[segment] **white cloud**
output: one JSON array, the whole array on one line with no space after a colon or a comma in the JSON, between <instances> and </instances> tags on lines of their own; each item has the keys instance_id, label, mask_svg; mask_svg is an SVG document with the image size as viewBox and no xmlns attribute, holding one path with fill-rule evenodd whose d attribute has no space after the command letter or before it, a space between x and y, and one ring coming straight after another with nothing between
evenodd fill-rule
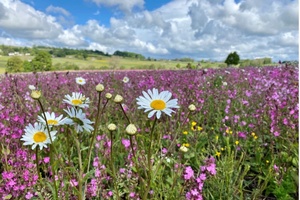
<instances>
[{"instance_id":1,"label":"white cloud","mask_svg":"<svg viewBox=\"0 0 300 200\"><path fill-rule=\"evenodd\" d=\"M89 0L95 3L100 6L102 5L112 7L117 7L121 10L127 13L128 13L133 10L132 9L136 7L139 8L143 8L144 2L144 0L110 0Z\"/></svg>"},{"instance_id":2,"label":"white cloud","mask_svg":"<svg viewBox=\"0 0 300 200\"><path fill-rule=\"evenodd\" d=\"M56 13L61 14L65 16L70 16L70 13L66 10L65 9L60 7L56 7L52 5L51 5L46 8L46 12L51 13Z\"/></svg>"},{"instance_id":3,"label":"white cloud","mask_svg":"<svg viewBox=\"0 0 300 200\"><path fill-rule=\"evenodd\" d=\"M143 10L144 0L133 0L129 1L119 0L106 1L102 0L90 0L100 6L115 7L126 14L110 18L110 25L106 26L91 18L87 23L64 26L63 20L65 16L70 18L69 12L63 8L51 6L47 7L48 12L60 14L54 17L36 10L31 6L16 0L1 0L0 7L0 32L4 33L0 39L0 43L16 43L41 44L64 47L85 48L111 53L117 50L140 53L146 56L171 58L178 57L191 57L196 59L207 58L214 60L224 60L230 52L237 51L242 59L270 56L275 60L286 58L298 59L298 37L299 19L298 0L242 0L237 3L233 0L174 0L153 11ZM12 38L7 41L7 34ZM138 12L134 8L141 8ZM100 15L95 17L99 20Z\"/></svg>"},{"instance_id":4,"label":"white cloud","mask_svg":"<svg viewBox=\"0 0 300 200\"><path fill-rule=\"evenodd\" d=\"M26 38L35 39L44 39L53 38L57 37L62 30L61 25L57 23L55 18L51 16L47 16L47 15L41 12L36 10L32 7L17 0L16 1L10 0L2 0L0 3L0 8L4 11L0 20L0 28L4 30L7 33L14 37Z\"/></svg>"}]
</instances>

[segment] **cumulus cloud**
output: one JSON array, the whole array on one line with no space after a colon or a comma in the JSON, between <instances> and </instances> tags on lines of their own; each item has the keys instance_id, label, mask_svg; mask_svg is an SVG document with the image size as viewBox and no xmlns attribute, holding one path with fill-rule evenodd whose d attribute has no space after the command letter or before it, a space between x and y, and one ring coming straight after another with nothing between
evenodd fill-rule
<instances>
[{"instance_id":1,"label":"cumulus cloud","mask_svg":"<svg viewBox=\"0 0 300 200\"><path fill-rule=\"evenodd\" d=\"M213 60L224 60L230 52L237 51L242 59L261 57L271 57L276 60L285 58L298 59L298 30L299 6L298 0L243 0L239 1L231 0L174 0L152 11L143 9L144 1L140 0L125 1L121 0L89 0L100 6L104 6L118 8L123 14L110 18L110 25L105 25L93 18L84 23L65 26L63 20L71 17L70 13L62 7L49 6L46 10L47 14L36 10L31 6L16 0L1 0L0 7L0 30L3 34L0 42L11 42L15 40L6 41L5 37L9 35L17 41L27 41L27 44L45 44L55 46L92 49L112 53L117 50L131 51L152 57L170 58L181 57L190 57L196 59L209 58ZM92 18L96 14L91 13Z\"/></svg>"},{"instance_id":2,"label":"cumulus cloud","mask_svg":"<svg viewBox=\"0 0 300 200\"><path fill-rule=\"evenodd\" d=\"M52 5L51 5L46 8L46 12L51 13L56 13L61 14L65 16L70 16L70 13L66 10L65 9L60 7L56 7Z\"/></svg>"},{"instance_id":3,"label":"cumulus cloud","mask_svg":"<svg viewBox=\"0 0 300 200\"><path fill-rule=\"evenodd\" d=\"M42 39L53 38L57 37L62 30L61 25L57 23L55 18L51 16L47 16L47 15L41 12L36 10L32 7L26 4L19 1L6 0L2 0L2 2L0 3L2 11L4 10L4 17L0 17L0 28L12 36L17 37L31 39Z\"/></svg>"},{"instance_id":4,"label":"cumulus cloud","mask_svg":"<svg viewBox=\"0 0 300 200\"><path fill-rule=\"evenodd\" d=\"M121 10L127 13L131 12L133 8L137 7L138 8L143 8L144 2L144 0L125 0L127 1L121 0L89 0L95 3L100 6L102 5L110 7L116 7Z\"/></svg>"}]
</instances>

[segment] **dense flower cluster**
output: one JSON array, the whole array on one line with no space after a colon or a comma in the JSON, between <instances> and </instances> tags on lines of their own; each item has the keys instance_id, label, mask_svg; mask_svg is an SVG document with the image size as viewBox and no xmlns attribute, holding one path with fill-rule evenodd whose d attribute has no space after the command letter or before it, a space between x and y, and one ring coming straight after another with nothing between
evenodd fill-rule
<instances>
[{"instance_id":1,"label":"dense flower cluster","mask_svg":"<svg viewBox=\"0 0 300 200\"><path fill-rule=\"evenodd\" d=\"M0 94L0 138L1 160L0 171L1 175L0 188L0 199L29 199L37 196L35 187L38 177L35 170L35 159L34 151L23 146L22 136L35 128L34 122L38 120L41 124L46 123L36 100L32 99L32 93L28 87L35 91L42 91L42 99L39 92L34 97L45 101L48 124L53 128L57 125L68 124L76 127L77 133L93 131L92 123L96 110L95 106L89 106L98 98L94 87L100 83L105 83L106 99L103 100L102 105L115 94L121 94L123 98L119 103L126 101L127 113L132 114L131 118L134 123L155 116L165 122L163 113L170 115L179 122L171 121L166 131L172 133L176 124L186 122L186 112L198 110L200 116L206 116L202 123L207 127L222 124L215 130L221 133L216 138L223 136L232 136L238 149L243 149L243 141L257 141L262 137L267 135L261 148L268 151L272 141L280 136L298 133L298 116L299 112L298 99L298 67L291 66L289 67L266 67L262 68L250 67L242 69L233 68L223 69L190 70L174 71L169 70L161 71L133 71L56 73L38 73L15 75L5 75L0 78L1 85ZM103 198L110 198L113 194L103 183L108 182L112 179L105 171L106 166L97 159L102 156L109 160L111 141L103 135L98 137L95 146L99 150L93 160L94 173L88 184L87 197L94 197L103 191ZM216 175L216 160L211 156L202 167L196 169L189 166L184 169L182 179L190 183L184 192L186 199L201 199L203 192L202 188L205 180L210 176ZM120 141L122 148L128 152L125 160L126 168L116 169L119 179L130 180L133 186L138 183L136 175L131 169L133 165L132 160L134 148L130 148L132 142L124 136ZM50 171L46 148L45 150L45 158L40 160L46 179L51 179L47 175ZM48 144L46 130L37 125L41 130L33 133L42 132L36 137L37 141L44 140ZM136 104L137 96L140 107L150 112L148 116L139 110ZM148 133L150 131L146 129L134 129L134 134ZM111 123L109 116L104 116L102 120L103 125ZM135 198L139 198L132 187L128 196ZM114 113L114 117L119 116L115 108L108 108L108 113ZM55 113L63 113L64 108L68 119L52 114ZM71 177L73 181L67 187L72 187L78 180ZM174 135L166 134L163 139L169 140ZM157 88L161 91L169 91L161 94L151 88ZM174 114L172 108L178 108L177 104L181 106ZM195 147L191 146L188 152L182 154L189 153ZM174 101L167 105L171 98L170 93ZM162 104L157 99L163 100L166 105ZM222 150L221 149L218 155L222 158ZM144 97L140 96L143 91L149 91L143 93ZM97 91L103 91L101 86ZM170 109L164 110L168 105ZM34 124L27 128L28 124Z\"/></svg>"}]
</instances>

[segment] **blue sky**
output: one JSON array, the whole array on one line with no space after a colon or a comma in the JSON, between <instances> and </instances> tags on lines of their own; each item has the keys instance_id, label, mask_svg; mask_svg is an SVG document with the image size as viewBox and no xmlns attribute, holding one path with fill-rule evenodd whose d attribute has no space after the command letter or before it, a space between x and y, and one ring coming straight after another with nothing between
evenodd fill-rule
<instances>
[{"instance_id":1,"label":"blue sky","mask_svg":"<svg viewBox=\"0 0 300 200\"><path fill-rule=\"evenodd\" d=\"M271 57L275 62L279 60L299 60L299 0L125 0L75 0L71 1L61 0L0 0L0 44L23 46L41 45L58 47L92 49L112 53L117 50L140 53L148 57L169 59L173 58L188 57L198 60L225 60L227 55L236 50L242 59L250 59L262 57Z\"/></svg>"}]
</instances>

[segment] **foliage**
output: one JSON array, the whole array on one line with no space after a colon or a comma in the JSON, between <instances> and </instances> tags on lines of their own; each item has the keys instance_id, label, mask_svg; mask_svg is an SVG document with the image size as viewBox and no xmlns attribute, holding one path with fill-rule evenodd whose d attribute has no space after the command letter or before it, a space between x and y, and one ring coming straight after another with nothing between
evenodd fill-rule
<instances>
[{"instance_id":1,"label":"foliage","mask_svg":"<svg viewBox=\"0 0 300 200\"><path fill-rule=\"evenodd\" d=\"M125 57L138 59L143 60L147 59L143 56L143 55L131 52L123 51L115 51L113 55L116 56Z\"/></svg>"},{"instance_id":2,"label":"foliage","mask_svg":"<svg viewBox=\"0 0 300 200\"><path fill-rule=\"evenodd\" d=\"M225 61L225 62L228 66L231 65L237 65L239 63L240 59L239 54L238 56L237 52L233 51L235 52L231 52L227 57Z\"/></svg>"},{"instance_id":3,"label":"foliage","mask_svg":"<svg viewBox=\"0 0 300 200\"><path fill-rule=\"evenodd\" d=\"M32 69L32 71L36 71L34 72L41 71L50 71L52 66L52 60L51 56L48 52L44 51L39 51L35 57L33 59L31 63Z\"/></svg>"},{"instance_id":4,"label":"foliage","mask_svg":"<svg viewBox=\"0 0 300 200\"><path fill-rule=\"evenodd\" d=\"M11 72L13 73L18 72L22 72L23 70L23 61L20 57L16 56L12 56L14 57L9 58L7 62L6 68L6 72Z\"/></svg>"}]
</instances>

